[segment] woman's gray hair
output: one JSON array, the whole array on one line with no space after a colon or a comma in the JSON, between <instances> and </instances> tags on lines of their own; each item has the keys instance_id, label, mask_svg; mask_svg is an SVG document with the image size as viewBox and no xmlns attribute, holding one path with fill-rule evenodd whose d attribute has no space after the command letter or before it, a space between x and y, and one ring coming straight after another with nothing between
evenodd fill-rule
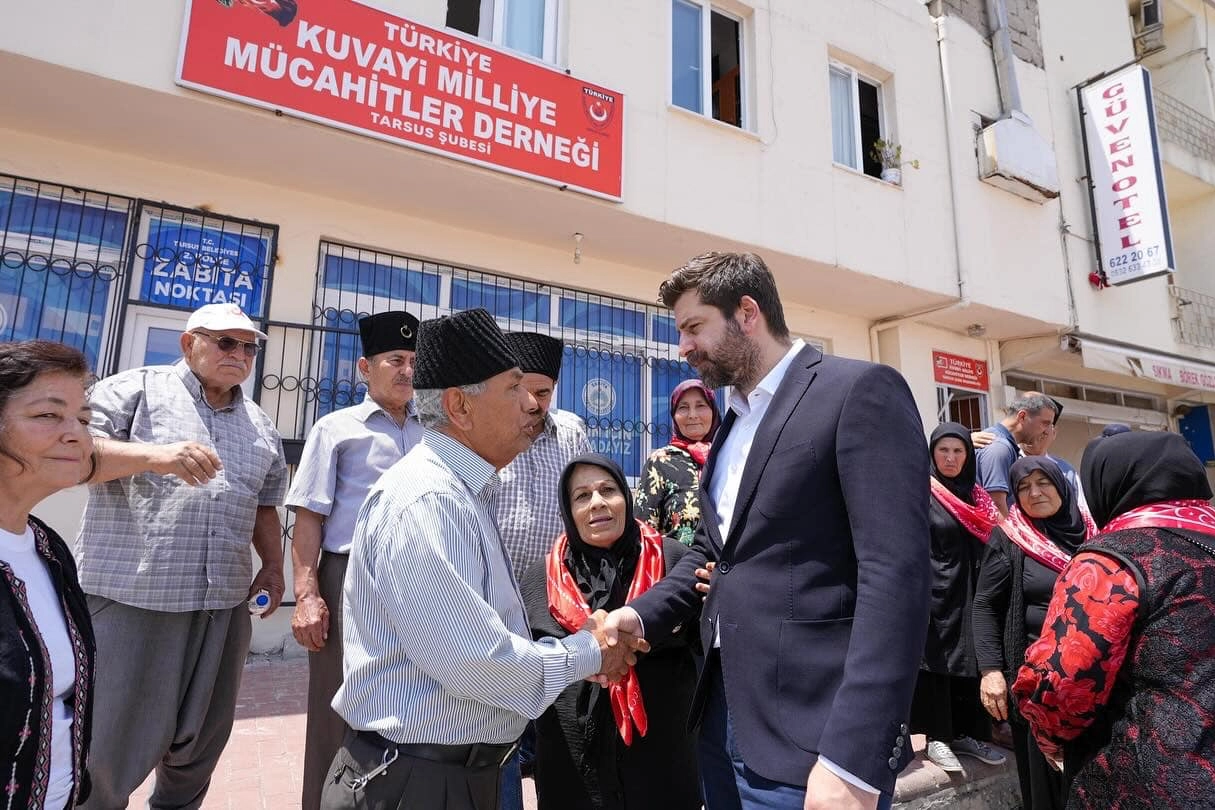
<instances>
[{"instance_id":1,"label":"woman's gray hair","mask_svg":"<svg viewBox=\"0 0 1215 810\"><path fill-rule=\"evenodd\" d=\"M414 404L415 412L420 424L425 428L437 429L445 426L450 422L442 404L442 396L445 389L422 389L414 391ZM466 395L475 396L484 393L487 387L486 382L479 382L458 387Z\"/></svg>"}]
</instances>

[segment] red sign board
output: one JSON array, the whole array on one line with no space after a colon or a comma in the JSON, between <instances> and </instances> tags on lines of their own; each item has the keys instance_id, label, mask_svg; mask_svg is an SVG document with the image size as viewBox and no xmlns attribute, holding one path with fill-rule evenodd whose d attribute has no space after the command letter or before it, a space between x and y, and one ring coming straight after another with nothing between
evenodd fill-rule
<instances>
[{"instance_id":1,"label":"red sign board","mask_svg":"<svg viewBox=\"0 0 1215 810\"><path fill-rule=\"evenodd\" d=\"M987 362L975 359L933 350L934 379L941 384L965 389L986 392L990 389Z\"/></svg>"},{"instance_id":2,"label":"red sign board","mask_svg":"<svg viewBox=\"0 0 1215 810\"><path fill-rule=\"evenodd\" d=\"M621 199L624 98L620 93L577 79L551 68L495 50L488 43L446 30L436 30L350 0L188 0L176 80L183 86L494 169L614 200Z\"/></svg>"}]
</instances>

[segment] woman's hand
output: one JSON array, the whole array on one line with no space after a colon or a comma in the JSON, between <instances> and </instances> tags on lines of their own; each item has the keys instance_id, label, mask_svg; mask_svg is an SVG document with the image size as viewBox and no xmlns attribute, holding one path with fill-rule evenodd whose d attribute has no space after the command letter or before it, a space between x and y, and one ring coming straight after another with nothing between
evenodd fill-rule
<instances>
[{"instance_id":1,"label":"woman's hand","mask_svg":"<svg viewBox=\"0 0 1215 810\"><path fill-rule=\"evenodd\" d=\"M980 684L980 696L981 702L986 711L996 720L1003 721L1008 719L1008 687L1003 673L998 670L987 670L982 676Z\"/></svg>"},{"instance_id":2,"label":"woman's hand","mask_svg":"<svg viewBox=\"0 0 1215 810\"><path fill-rule=\"evenodd\" d=\"M710 580L716 564L715 562L708 562L704 568L699 568L695 570L695 576L703 581L695 583L696 590L702 594L702 600L707 598L710 588Z\"/></svg>"}]
</instances>

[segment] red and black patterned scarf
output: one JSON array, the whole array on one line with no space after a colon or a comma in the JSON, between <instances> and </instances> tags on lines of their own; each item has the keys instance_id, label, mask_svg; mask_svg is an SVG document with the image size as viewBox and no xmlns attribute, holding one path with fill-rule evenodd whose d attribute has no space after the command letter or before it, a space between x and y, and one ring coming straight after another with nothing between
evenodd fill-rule
<instances>
[{"instance_id":1,"label":"red and black patterned scarf","mask_svg":"<svg viewBox=\"0 0 1215 810\"><path fill-rule=\"evenodd\" d=\"M1194 531L1215 536L1215 509L1206 500L1194 499L1183 499L1143 505L1129 510L1116 517L1105 526L1103 531L1108 532L1137 528L1168 528Z\"/></svg>"},{"instance_id":2,"label":"red and black patterned scarf","mask_svg":"<svg viewBox=\"0 0 1215 810\"><path fill-rule=\"evenodd\" d=\"M1064 569L1072 558L1072 554L1062 548L1043 533L1026 517L1017 505L1012 505L1007 518L999 526L1012 542L1033 559L1058 573ZM1097 534L1097 528L1088 512L1081 507L1081 512L1086 528L1086 539L1090 539Z\"/></svg>"},{"instance_id":3,"label":"red and black patterned scarf","mask_svg":"<svg viewBox=\"0 0 1215 810\"><path fill-rule=\"evenodd\" d=\"M930 477L930 486L932 494L945 509L968 531L978 539L986 544L993 528L1001 522L1002 518L997 506L985 490L977 484L972 489L973 505L960 499L935 477Z\"/></svg>"},{"instance_id":4,"label":"red and black patterned scarf","mask_svg":"<svg viewBox=\"0 0 1215 810\"><path fill-rule=\"evenodd\" d=\"M563 532L547 556L547 592L550 612L561 626L572 633L580 630L592 612L578 585L565 563L568 544L567 535ZM634 726L643 737L649 728L639 680L633 667L621 681L608 687L612 713L624 745L632 745ZM640 530L640 553L626 599L630 601L646 591L663 576L665 563L661 535L647 523L635 521Z\"/></svg>"}]
</instances>

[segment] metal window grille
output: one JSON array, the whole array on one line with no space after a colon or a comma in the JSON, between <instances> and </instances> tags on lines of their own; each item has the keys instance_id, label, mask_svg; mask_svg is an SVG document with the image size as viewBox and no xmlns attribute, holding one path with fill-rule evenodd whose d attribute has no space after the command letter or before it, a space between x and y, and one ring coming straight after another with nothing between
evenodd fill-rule
<instances>
[{"instance_id":1,"label":"metal window grille","mask_svg":"<svg viewBox=\"0 0 1215 810\"><path fill-rule=\"evenodd\" d=\"M537 331L559 338L567 345L554 406L576 413L586 421L594 448L620 462L628 476L636 478L649 451L670 441L669 393L681 380L696 376L691 367L678 359L678 334L669 311L656 305L420 259L400 254L322 241L319 252L312 324L269 322L269 348L261 374L262 405L275 418L287 444L298 448L314 421L331 410L361 401L365 391L354 366L361 352L356 323L361 316L390 309L407 309L423 320L475 307L487 308L505 331Z\"/></svg>"},{"instance_id":2,"label":"metal window grille","mask_svg":"<svg viewBox=\"0 0 1215 810\"><path fill-rule=\"evenodd\" d=\"M126 197L0 174L0 340L48 339L63 342L84 351L96 373L103 374L110 370L119 340L117 325L121 322L125 259L134 202Z\"/></svg>"},{"instance_id":3,"label":"metal window grille","mask_svg":"<svg viewBox=\"0 0 1215 810\"><path fill-rule=\"evenodd\" d=\"M1215 297L1176 286L1170 286L1169 290L1174 304L1173 328L1176 339L1183 344L1211 348L1215 347Z\"/></svg>"}]
</instances>

